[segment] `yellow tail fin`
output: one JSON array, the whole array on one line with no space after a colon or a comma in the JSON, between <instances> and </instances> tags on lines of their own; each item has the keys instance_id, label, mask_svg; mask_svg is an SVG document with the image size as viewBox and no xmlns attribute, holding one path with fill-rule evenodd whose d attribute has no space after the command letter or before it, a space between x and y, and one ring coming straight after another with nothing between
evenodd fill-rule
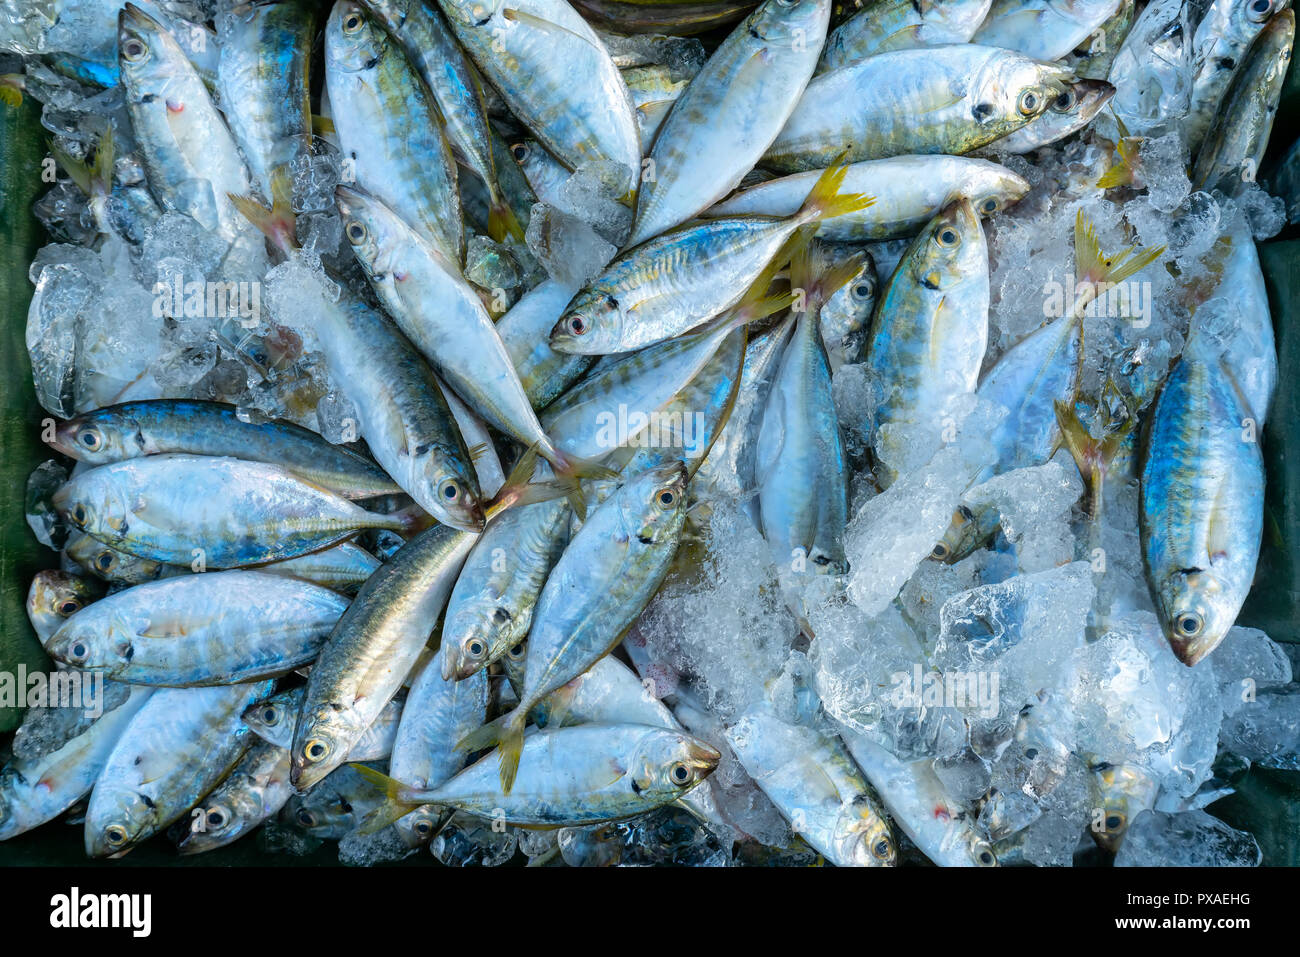
<instances>
[{"instance_id":1,"label":"yellow tail fin","mask_svg":"<svg viewBox=\"0 0 1300 957\"><path fill-rule=\"evenodd\" d=\"M504 793L509 795L516 777L521 755L527 714L524 708L518 707L509 713L501 716L466 736L456 744L456 750L470 752L497 746L500 766L500 781Z\"/></svg>"},{"instance_id":2,"label":"yellow tail fin","mask_svg":"<svg viewBox=\"0 0 1300 957\"><path fill-rule=\"evenodd\" d=\"M273 171L271 179L271 207L265 206L250 196L241 196L231 193L226 194L238 211L264 234L278 250L287 256L298 247L296 236L296 215L292 207L292 182L288 169L283 165Z\"/></svg>"},{"instance_id":3,"label":"yellow tail fin","mask_svg":"<svg viewBox=\"0 0 1300 957\"><path fill-rule=\"evenodd\" d=\"M853 213L867 208L874 204L875 198L856 193L840 194L839 190L847 173L847 166L841 161L837 161L825 170L814 185L796 216L801 224Z\"/></svg>"},{"instance_id":4,"label":"yellow tail fin","mask_svg":"<svg viewBox=\"0 0 1300 957\"><path fill-rule=\"evenodd\" d=\"M1075 268L1077 284L1091 284L1095 287L1102 284L1114 284L1130 277L1157 260L1166 250L1164 245L1148 250L1140 250L1135 244L1114 254L1106 254L1101 250L1093 223L1081 208L1077 213L1075 228ZM1094 288L1092 295L1080 297L1076 310L1082 310L1101 291Z\"/></svg>"},{"instance_id":5,"label":"yellow tail fin","mask_svg":"<svg viewBox=\"0 0 1300 957\"><path fill-rule=\"evenodd\" d=\"M428 802L413 800L412 795L414 791L410 787L363 764L352 763L348 765L368 782L376 787L384 796L384 803L366 816L361 822L359 829L361 834L366 835L372 834L392 824L416 808Z\"/></svg>"},{"instance_id":6,"label":"yellow tail fin","mask_svg":"<svg viewBox=\"0 0 1300 957\"><path fill-rule=\"evenodd\" d=\"M490 191L492 197L487 223L489 237L498 243L503 242L508 236L522 243L525 238L525 232L516 215L512 209L494 189Z\"/></svg>"}]
</instances>

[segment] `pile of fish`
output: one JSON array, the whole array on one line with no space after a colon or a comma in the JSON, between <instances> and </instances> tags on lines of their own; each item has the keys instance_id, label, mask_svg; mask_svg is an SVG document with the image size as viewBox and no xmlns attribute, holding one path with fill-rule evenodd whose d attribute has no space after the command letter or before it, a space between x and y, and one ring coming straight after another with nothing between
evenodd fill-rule
<instances>
[{"instance_id":1,"label":"pile of fish","mask_svg":"<svg viewBox=\"0 0 1300 957\"><path fill-rule=\"evenodd\" d=\"M30 584L29 617L58 671L12 741L0 778L0 841L62 817L83 824L88 855L117 856L160 834L191 855L245 840L289 856L335 840L346 863L392 861L427 847L446 865L735 865L1258 864L1257 841L1206 812L1251 765L1300 769L1300 694L1290 649L1235 621L1252 585L1264 528L1262 441L1278 368L1257 247L1286 224L1286 203L1257 184L1295 35L1289 0L815 0L142 0L0 0L4 99L36 98L53 145L37 215L53 239L34 258L27 341L51 459L30 478L27 522L59 557ZM93 708L54 689L93 688Z\"/></svg>"}]
</instances>

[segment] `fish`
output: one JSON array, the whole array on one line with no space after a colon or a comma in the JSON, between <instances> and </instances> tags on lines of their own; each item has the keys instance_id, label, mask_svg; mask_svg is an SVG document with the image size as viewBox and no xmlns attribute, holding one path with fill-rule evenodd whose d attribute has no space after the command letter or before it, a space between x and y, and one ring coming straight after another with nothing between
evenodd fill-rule
<instances>
[{"instance_id":1,"label":"fish","mask_svg":"<svg viewBox=\"0 0 1300 957\"><path fill-rule=\"evenodd\" d=\"M495 757L489 754L438 787L418 790L357 765L358 772L384 788L390 803L399 810L431 804L451 807L520 827L553 828L622 819L671 803L709 777L721 757L715 749L682 731L631 724L607 725L588 724L535 732L523 739L516 786L506 790L498 779Z\"/></svg>"},{"instance_id":2,"label":"fish","mask_svg":"<svg viewBox=\"0 0 1300 957\"><path fill-rule=\"evenodd\" d=\"M550 573L569 542L571 509L565 500L549 500L508 509L494 518L469 554L448 601L442 629L440 661L444 680L463 681L502 657L526 637L532 623L534 608Z\"/></svg>"},{"instance_id":3,"label":"fish","mask_svg":"<svg viewBox=\"0 0 1300 957\"><path fill-rule=\"evenodd\" d=\"M72 532L65 546L65 554L70 561L102 580L116 583L137 584L171 575L184 573L184 567L151 561L111 547L82 532Z\"/></svg>"},{"instance_id":4,"label":"fish","mask_svg":"<svg viewBox=\"0 0 1300 957\"><path fill-rule=\"evenodd\" d=\"M955 397L975 391L988 337L989 281L988 249L980 219L968 200L962 198L947 204L909 246L881 296L874 316L866 363L879 384L880 397L875 410L874 435L878 458L877 478L886 488L898 474L896 465L917 452L917 429L932 429L937 433Z\"/></svg>"},{"instance_id":5,"label":"fish","mask_svg":"<svg viewBox=\"0 0 1300 957\"><path fill-rule=\"evenodd\" d=\"M348 759L349 753L394 696L418 658L449 595L459 570L478 535L438 524L411 539L368 580L334 628L310 674L292 740L291 783L299 793L311 787Z\"/></svg>"},{"instance_id":6,"label":"fish","mask_svg":"<svg viewBox=\"0 0 1300 957\"><path fill-rule=\"evenodd\" d=\"M118 44L121 79L132 128L141 153L151 190L163 208L185 213L229 244L251 234L251 229L229 198L229 194L244 195L249 189L249 175L234 139L185 52L163 25L132 3L124 5L119 16Z\"/></svg>"},{"instance_id":7,"label":"fish","mask_svg":"<svg viewBox=\"0 0 1300 957\"><path fill-rule=\"evenodd\" d=\"M716 203L735 188L774 141L794 109L815 68L829 23L831 0L766 0L730 33L680 95L656 135L648 155L646 172L637 195L636 215L627 246L635 246L682 223Z\"/></svg>"},{"instance_id":8,"label":"fish","mask_svg":"<svg viewBox=\"0 0 1300 957\"><path fill-rule=\"evenodd\" d=\"M457 168L436 101L402 47L368 9L353 0L337 0L326 23L326 82L345 167L342 180L368 190L393 209L419 234L459 267L464 257L465 243L457 182Z\"/></svg>"},{"instance_id":9,"label":"fish","mask_svg":"<svg viewBox=\"0 0 1300 957\"><path fill-rule=\"evenodd\" d=\"M322 352L357 411L357 429L378 464L418 505L439 521L467 530L480 531L484 521L483 495L472 464L470 453L434 374L413 345L388 318L353 295L343 293L331 299L322 287L304 305L313 309Z\"/></svg>"},{"instance_id":10,"label":"fish","mask_svg":"<svg viewBox=\"0 0 1300 957\"><path fill-rule=\"evenodd\" d=\"M135 586L102 599L72 616L46 643L46 650L56 661L132 684L184 687L232 684L283 675L313 660L348 603L342 595L308 582L258 571L234 570L175 577Z\"/></svg>"},{"instance_id":11,"label":"fish","mask_svg":"<svg viewBox=\"0 0 1300 957\"><path fill-rule=\"evenodd\" d=\"M177 847L180 856L189 856L203 853L232 844L278 813L293 794L289 781L289 753L286 749L262 740L252 744L226 778L194 808L189 826Z\"/></svg>"},{"instance_id":12,"label":"fish","mask_svg":"<svg viewBox=\"0 0 1300 957\"><path fill-rule=\"evenodd\" d=\"M1107 79L1118 91L1111 102L1111 111L1130 134L1144 136L1159 136L1185 114L1189 106L1194 75L1193 54L1193 30L1190 18L1191 5L1181 0L1151 0L1138 16L1115 55Z\"/></svg>"},{"instance_id":13,"label":"fish","mask_svg":"<svg viewBox=\"0 0 1300 957\"><path fill-rule=\"evenodd\" d=\"M281 819L303 833L322 840L340 840L356 830L367 816L384 805L384 795L358 773L353 766L346 763L304 793L291 795L280 815Z\"/></svg>"},{"instance_id":14,"label":"fish","mask_svg":"<svg viewBox=\"0 0 1300 957\"><path fill-rule=\"evenodd\" d=\"M1117 12L1120 0L994 0L985 19L971 39L973 43L1012 49L1040 60L1053 61L1063 58L1087 39Z\"/></svg>"},{"instance_id":15,"label":"fish","mask_svg":"<svg viewBox=\"0 0 1300 957\"><path fill-rule=\"evenodd\" d=\"M824 167L834 158L847 163L912 154L967 153L1015 131L1045 113L1071 77L1065 68L1005 49L973 43L894 51L876 55L817 76L810 83L786 125L761 162L779 172L796 172Z\"/></svg>"},{"instance_id":16,"label":"fish","mask_svg":"<svg viewBox=\"0 0 1300 957\"><path fill-rule=\"evenodd\" d=\"M825 734L810 726L788 724L764 706L747 711L726 729L726 740L752 778L800 836L835 866L894 866L898 853L888 823L871 794L869 786L844 745L832 734Z\"/></svg>"},{"instance_id":17,"label":"fish","mask_svg":"<svg viewBox=\"0 0 1300 957\"><path fill-rule=\"evenodd\" d=\"M462 739L458 747L466 752L499 743L501 788L509 794L519 765L525 724L533 707L550 693L581 674L611 651L663 581L680 539L685 513L685 467L679 460L631 477L587 518L553 568L538 599L529 636L523 693L515 709Z\"/></svg>"},{"instance_id":18,"label":"fish","mask_svg":"<svg viewBox=\"0 0 1300 957\"><path fill-rule=\"evenodd\" d=\"M783 585L800 580L805 572L841 574L848 568L843 545L843 531L848 522L848 476L842 439L831 391L830 365L820 335L820 313L823 302L860 270L863 260L854 257L830 266L810 249L806 235L791 264L791 284L803 297L796 304L795 326L774 373L757 438L756 467L760 529L769 545Z\"/></svg>"},{"instance_id":19,"label":"fish","mask_svg":"<svg viewBox=\"0 0 1300 957\"><path fill-rule=\"evenodd\" d=\"M533 409L543 410L583 375L597 359L593 356L579 355L558 352L550 347L549 333L577 292L577 287L548 278L533 288L516 302L496 323L496 330L502 341Z\"/></svg>"},{"instance_id":20,"label":"fish","mask_svg":"<svg viewBox=\"0 0 1300 957\"><path fill-rule=\"evenodd\" d=\"M366 9L375 15L402 46L432 95L453 152L483 183L489 196L488 234L499 243L509 236L522 241L525 233L497 179L497 165L492 143L482 80L457 42L444 16L436 6L423 0L365 0Z\"/></svg>"},{"instance_id":21,"label":"fish","mask_svg":"<svg viewBox=\"0 0 1300 957\"><path fill-rule=\"evenodd\" d=\"M1117 53L1121 48L1134 24L1136 15L1136 0L1121 0L1118 10L1095 32L1059 61L1072 69L1077 79L1106 80Z\"/></svg>"},{"instance_id":22,"label":"fish","mask_svg":"<svg viewBox=\"0 0 1300 957\"><path fill-rule=\"evenodd\" d=\"M296 557L348 539L363 529L407 530L409 518L371 512L278 466L226 457L168 453L102 465L77 475L55 493L55 505L73 526L112 546L156 562L217 568L231 568Z\"/></svg>"},{"instance_id":23,"label":"fish","mask_svg":"<svg viewBox=\"0 0 1300 957\"><path fill-rule=\"evenodd\" d=\"M294 168L311 155L313 141L310 98L311 86L310 70L315 27L314 10L303 0L278 0L274 2L245 2L235 7L226 22L219 47L217 82L226 120L246 162L251 183L268 205L264 206L242 195L230 199L242 213L265 233L277 236L281 248L293 244L296 223L292 208L292 177Z\"/></svg>"},{"instance_id":24,"label":"fish","mask_svg":"<svg viewBox=\"0 0 1300 957\"><path fill-rule=\"evenodd\" d=\"M846 171L841 165L827 169L811 188L798 212L786 217L741 216L711 219L673 229L622 254L575 298L551 332L551 346L558 351L579 354L608 354L632 351L685 333L736 304L800 226L831 216L843 215L867 207L873 200L863 195L838 193Z\"/></svg>"},{"instance_id":25,"label":"fish","mask_svg":"<svg viewBox=\"0 0 1300 957\"><path fill-rule=\"evenodd\" d=\"M273 682L253 682L245 684L199 688L157 689L135 713L116 742L94 786L85 818L86 853L93 858L119 855L186 815L238 763L254 737L239 718L247 704L269 693Z\"/></svg>"},{"instance_id":26,"label":"fish","mask_svg":"<svg viewBox=\"0 0 1300 957\"><path fill-rule=\"evenodd\" d=\"M967 197L983 217L991 216L1011 206L1029 192L1029 184L1021 176L990 160L944 155L916 155L848 164L842 188L848 192L871 192L876 201L864 209L848 214L818 220L816 237L830 241L859 242L911 238L931 219L947 201L958 194ZM742 189L710 209L708 216L758 215L783 217L794 213L821 172L814 170L781 177Z\"/></svg>"},{"instance_id":27,"label":"fish","mask_svg":"<svg viewBox=\"0 0 1300 957\"><path fill-rule=\"evenodd\" d=\"M1221 107L1232 80L1245 64L1249 49L1275 14L1290 7L1290 0L1211 0L1197 25L1192 40L1192 64L1194 71L1187 114L1181 126L1193 155L1200 149L1213 122Z\"/></svg>"},{"instance_id":28,"label":"fish","mask_svg":"<svg viewBox=\"0 0 1300 957\"><path fill-rule=\"evenodd\" d=\"M48 753L34 759L14 757L0 771L0 841L8 840L54 819L90 793L123 732L153 693L153 688L134 687L124 702L106 711L84 730Z\"/></svg>"},{"instance_id":29,"label":"fish","mask_svg":"<svg viewBox=\"0 0 1300 957\"><path fill-rule=\"evenodd\" d=\"M1192 667L1213 651L1233 625L1253 581L1263 530L1264 471L1258 436L1247 424L1249 410L1230 369L1211 345L1195 333L1167 379L1155 403L1140 464L1140 539L1147 580L1165 635L1179 660Z\"/></svg>"},{"instance_id":30,"label":"fish","mask_svg":"<svg viewBox=\"0 0 1300 957\"><path fill-rule=\"evenodd\" d=\"M466 755L454 747L462 737L483 724L487 714L489 677L482 669L464 679L446 678L445 656L447 648L445 644L419 671L412 684L395 737L389 771L392 776L420 789L432 789L446 782L465 766ZM395 822L399 833L409 846L417 846L428 841L438 829L443 818L433 807L427 806L407 815Z\"/></svg>"},{"instance_id":31,"label":"fish","mask_svg":"<svg viewBox=\"0 0 1300 957\"><path fill-rule=\"evenodd\" d=\"M830 71L880 53L903 49L968 43L989 12L992 0L938 0L928 3L914 3L909 0L873 0L863 5L830 32L818 66L818 73Z\"/></svg>"},{"instance_id":32,"label":"fish","mask_svg":"<svg viewBox=\"0 0 1300 957\"><path fill-rule=\"evenodd\" d=\"M1206 134L1204 144L1197 154L1191 177L1194 187L1201 189L1218 189L1230 195L1237 193L1255 180L1269 140L1290 63L1295 34L1295 12L1285 8L1274 15L1262 29L1224 95L1222 105Z\"/></svg>"},{"instance_id":33,"label":"fish","mask_svg":"<svg viewBox=\"0 0 1300 957\"><path fill-rule=\"evenodd\" d=\"M156 399L122 403L79 415L58 425L48 443L60 452L88 465L104 465L148 455L175 453L229 457L280 465L308 480L350 499L362 499L397 493L402 490L372 460L344 446L330 444L318 433L286 421L245 421L235 406L226 403L181 399Z\"/></svg>"},{"instance_id":34,"label":"fish","mask_svg":"<svg viewBox=\"0 0 1300 957\"><path fill-rule=\"evenodd\" d=\"M643 153L648 152L654 141L658 131L689 82L685 79L675 79L673 70L666 66L655 66L624 68L620 72L628 87L636 112Z\"/></svg>"},{"instance_id":35,"label":"fish","mask_svg":"<svg viewBox=\"0 0 1300 957\"><path fill-rule=\"evenodd\" d=\"M631 97L605 45L581 16L563 0L438 0L438 5L470 58L506 101L512 113L568 168L575 170L592 163L605 162L622 165L620 179L629 197L635 194L641 175L640 139ZM584 82L573 84L572 77L582 77Z\"/></svg>"}]
</instances>

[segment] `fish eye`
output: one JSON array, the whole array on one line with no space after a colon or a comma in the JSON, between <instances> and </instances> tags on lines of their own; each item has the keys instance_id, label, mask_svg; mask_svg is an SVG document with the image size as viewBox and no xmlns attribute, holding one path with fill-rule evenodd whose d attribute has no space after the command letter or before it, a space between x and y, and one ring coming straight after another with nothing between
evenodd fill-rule
<instances>
[{"instance_id":1,"label":"fish eye","mask_svg":"<svg viewBox=\"0 0 1300 957\"><path fill-rule=\"evenodd\" d=\"M516 161L522 163L528 157L530 150L527 144L521 142L510 145L510 150L511 154Z\"/></svg>"},{"instance_id":2,"label":"fish eye","mask_svg":"<svg viewBox=\"0 0 1300 957\"><path fill-rule=\"evenodd\" d=\"M86 660L89 656L90 650L87 644L82 641L77 641L70 646L67 656L70 661L79 662Z\"/></svg>"},{"instance_id":3,"label":"fish eye","mask_svg":"<svg viewBox=\"0 0 1300 957\"><path fill-rule=\"evenodd\" d=\"M1029 760L1032 761L1036 759L1039 753L1037 749L1032 747L1026 749L1024 753L1025 757Z\"/></svg>"},{"instance_id":4,"label":"fish eye","mask_svg":"<svg viewBox=\"0 0 1300 957\"><path fill-rule=\"evenodd\" d=\"M517 661L523 659L525 652L525 645L521 643L515 645L507 652L507 656L512 660Z\"/></svg>"},{"instance_id":5,"label":"fish eye","mask_svg":"<svg viewBox=\"0 0 1300 957\"><path fill-rule=\"evenodd\" d=\"M98 451L102 445L102 438L96 430L88 428L79 433L77 438L81 445L91 452Z\"/></svg>"},{"instance_id":6,"label":"fish eye","mask_svg":"<svg viewBox=\"0 0 1300 957\"><path fill-rule=\"evenodd\" d=\"M148 49L145 43L137 38L133 37L128 39L121 45L121 51L123 58L130 62L137 62L144 59L147 55Z\"/></svg>"},{"instance_id":7,"label":"fish eye","mask_svg":"<svg viewBox=\"0 0 1300 957\"><path fill-rule=\"evenodd\" d=\"M279 722L279 709L274 706L266 706L261 713L261 719L266 726L273 726Z\"/></svg>"},{"instance_id":8,"label":"fish eye","mask_svg":"<svg viewBox=\"0 0 1300 957\"><path fill-rule=\"evenodd\" d=\"M303 755L306 760L313 763L319 762L325 759L328 755L330 751L329 745L321 739L313 739L306 744L303 750Z\"/></svg>"},{"instance_id":9,"label":"fish eye","mask_svg":"<svg viewBox=\"0 0 1300 957\"><path fill-rule=\"evenodd\" d=\"M459 497L460 493L459 484L454 480L448 479L439 486L439 494L442 499L447 502L454 502Z\"/></svg>"},{"instance_id":10,"label":"fish eye","mask_svg":"<svg viewBox=\"0 0 1300 957\"><path fill-rule=\"evenodd\" d=\"M114 824L106 827L103 832L105 839L110 846L115 847L119 847L125 844L128 839L128 834L125 828L119 825Z\"/></svg>"},{"instance_id":11,"label":"fish eye","mask_svg":"<svg viewBox=\"0 0 1300 957\"><path fill-rule=\"evenodd\" d=\"M304 808L300 808L295 815L295 819L301 826L310 828L315 826L316 822L315 816L311 812Z\"/></svg>"},{"instance_id":12,"label":"fish eye","mask_svg":"<svg viewBox=\"0 0 1300 957\"><path fill-rule=\"evenodd\" d=\"M1075 107L1077 100L1074 90L1068 88L1055 99L1051 105L1052 110L1059 113L1068 113Z\"/></svg>"},{"instance_id":13,"label":"fish eye","mask_svg":"<svg viewBox=\"0 0 1300 957\"><path fill-rule=\"evenodd\" d=\"M1125 816L1123 814L1116 812L1107 815L1104 822L1107 832L1116 832L1122 829L1126 822Z\"/></svg>"},{"instance_id":14,"label":"fish eye","mask_svg":"<svg viewBox=\"0 0 1300 957\"><path fill-rule=\"evenodd\" d=\"M342 24L342 29L345 34L352 34L358 31L362 26L364 21L362 16L358 13L354 12L344 17Z\"/></svg>"},{"instance_id":15,"label":"fish eye","mask_svg":"<svg viewBox=\"0 0 1300 957\"><path fill-rule=\"evenodd\" d=\"M71 508L70 516L74 522L80 525L84 525L88 520L89 516L89 512L85 505L78 503Z\"/></svg>"},{"instance_id":16,"label":"fish eye","mask_svg":"<svg viewBox=\"0 0 1300 957\"><path fill-rule=\"evenodd\" d=\"M871 851L874 857L879 860L888 860L892 852L892 848L888 839L882 838L872 846Z\"/></svg>"},{"instance_id":17,"label":"fish eye","mask_svg":"<svg viewBox=\"0 0 1300 957\"><path fill-rule=\"evenodd\" d=\"M935 239L941 247L950 248L957 246L960 242L961 238L959 233L954 227L945 225L940 227L935 233Z\"/></svg>"},{"instance_id":18,"label":"fish eye","mask_svg":"<svg viewBox=\"0 0 1300 957\"><path fill-rule=\"evenodd\" d=\"M415 831L422 836L427 836L432 833L433 828L432 824L433 823L426 819L419 819L413 826Z\"/></svg>"},{"instance_id":19,"label":"fish eye","mask_svg":"<svg viewBox=\"0 0 1300 957\"><path fill-rule=\"evenodd\" d=\"M931 554L933 558L941 560L948 558L949 550L945 543L939 542L933 548Z\"/></svg>"},{"instance_id":20,"label":"fish eye","mask_svg":"<svg viewBox=\"0 0 1300 957\"><path fill-rule=\"evenodd\" d=\"M57 605L57 612L64 617L69 617L79 611L82 606L80 602L75 599L68 599Z\"/></svg>"},{"instance_id":21,"label":"fish eye","mask_svg":"<svg viewBox=\"0 0 1300 957\"><path fill-rule=\"evenodd\" d=\"M992 851L987 847L983 847L977 852L976 857L977 862L982 866L988 867L995 866L997 862L996 858Z\"/></svg>"},{"instance_id":22,"label":"fish eye","mask_svg":"<svg viewBox=\"0 0 1300 957\"><path fill-rule=\"evenodd\" d=\"M367 230L364 224L358 221L354 220L349 222L345 230L348 239L353 245L357 245L365 241L367 234Z\"/></svg>"},{"instance_id":23,"label":"fish eye","mask_svg":"<svg viewBox=\"0 0 1300 957\"><path fill-rule=\"evenodd\" d=\"M874 284L865 280L861 280L852 286L850 292L852 297L861 301L871 298L874 293Z\"/></svg>"},{"instance_id":24,"label":"fish eye","mask_svg":"<svg viewBox=\"0 0 1300 957\"><path fill-rule=\"evenodd\" d=\"M1041 101L1038 93L1033 90L1025 90L1021 94L1017 102L1017 107L1020 113L1025 116L1034 116L1039 110L1041 105Z\"/></svg>"},{"instance_id":25,"label":"fish eye","mask_svg":"<svg viewBox=\"0 0 1300 957\"><path fill-rule=\"evenodd\" d=\"M1194 612L1185 612L1176 617L1175 627L1180 636L1189 638L1194 637L1200 633L1204 624L1201 616Z\"/></svg>"},{"instance_id":26,"label":"fish eye","mask_svg":"<svg viewBox=\"0 0 1300 957\"><path fill-rule=\"evenodd\" d=\"M584 334L588 331L588 326L584 318L580 315L575 314L568 319L567 326L568 330L574 335L580 336Z\"/></svg>"},{"instance_id":27,"label":"fish eye","mask_svg":"<svg viewBox=\"0 0 1300 957\"><path fill-rule=\"evenodd\" d=\"M110 572L116 564L116 557L112 552L104 551L95 559L95 565L98 570L104 573Z\"/></svg>"},{"instance_id":28,"label":"fish eye","mask_svg":"<svg viewBox=\"0 0 1300 957\"><path fill-rule=\"evenodd\" d=\"M1262 21L1267 18L1273 7L1273 0L1255 0L1251 4L1249 8L1252 18L1258 21Z\"/></svg>"},{"instance_id":29,"label":"fish eye","mask_svg":"<svg viewBox=\"0 0 1300 957\"><path fill-rule=\"evenodd\" d=\"M670 777L673 783L680 786L689 783L692 777L692 773L690 768L685 763L677 762L670 769Z\"/></svg>"},{"instance_id":30,"label":"fish eye","mask_svg":"<svg viewBox=\"0 0 1300 957\"><path fill-rule=\"evenodd\" d=\"M480 659L486 654L487 648L486 644L480 639L475 638L466 643L465 649L467 656L474 659Z\"/></svg>"},{"instance_id":31,"label":"fish eye","mask_svg":"<svg viewBox=\"0 0 1300 957\"><path fill-rule=\"evenodd\" d=\"M980 205L980 211L985 215L991 215L999 210L1000 206L998 199L995 197L987 197Z\"/></svg>"},{"instance_id":32,"label":"fish eye","mask_svg":"<svg viewBox=\"0 0 1300 957\"><path fill-rule=\"evenodd\" d=\"M666 509L670 509L676 504L678 496L675 490L670 488L663 488L657 494L656 499L661 508Z\"/></svg>"},{"instance_id":33,"label":"fish eye","mask_svg":"<svg viewBox=\"0 0 1300 957\"><path fill-rule=\"evenodd\" d=\"M207 825L210 829L219 830L227 825L229 818L225 809L219 806L213 808L208 811L205 818Z\"/></svg>"}]
</instances>

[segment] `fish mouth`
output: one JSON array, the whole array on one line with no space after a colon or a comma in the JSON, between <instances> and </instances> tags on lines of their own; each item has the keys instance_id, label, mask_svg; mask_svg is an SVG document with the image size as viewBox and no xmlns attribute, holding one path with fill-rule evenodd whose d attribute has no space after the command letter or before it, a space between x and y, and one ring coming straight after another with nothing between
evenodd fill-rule
<instances>
[{"instance_id":1,"label":"fish mouth","mask_svg":"<svg viewBox=\"0 0 1300 957\"><path fill-rule=\"evenodd\" d=\"M1184 639L1167 632L1167 638L1175 655L1181 663L1189 667L1195 666L1219 644L1223 636L1200 636L1196 638Z\"/></svg>"}]
</instances>

